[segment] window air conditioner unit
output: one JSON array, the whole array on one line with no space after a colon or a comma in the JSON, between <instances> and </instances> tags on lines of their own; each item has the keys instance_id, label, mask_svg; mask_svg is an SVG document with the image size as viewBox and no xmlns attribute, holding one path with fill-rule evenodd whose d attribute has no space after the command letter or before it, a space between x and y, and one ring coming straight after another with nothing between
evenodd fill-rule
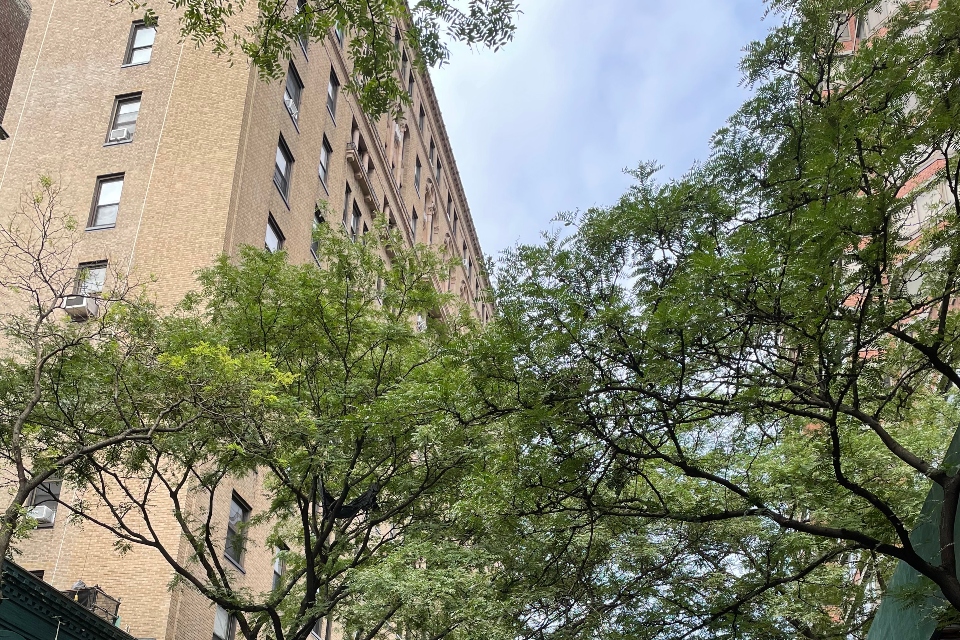
<instances>
[{"instance_id":1,"label":"window air conditioner unit","mask_svg":"<svg viewBox=\"0 0 960 640\"><path fill-rule=\"evenodd\" d=\"M97 315L98 307L95 299L89 296L77 295L65 296L61 307L75 320L84 320Z\"/></svg>"},{"instance_id":2,"label":"window air conditioner unit","mask_svg":"<svg viewBox=\"0 0 960 640\"><path fill-rule=\"evenodd\" d=\"M294 101L289 97L285 97L284 102L288 110L292 116L296 119L298 116L298 110L296 105Z\"/></svg>"},{"instance_id":3,"label":"window air conditioner unit","mask_svg":"<svg viewBox=\"0 0 960 640\"><path fill-rule=\"evenodd\" d=\"M33 507L29 512L29 516L40 524L53 524L55 519L56 512L48 506L43 505L39 505Z\"/></svg>"},{"instance_id":4,"label":"window air conditioner unit","mask_svg":"<svg viewBox=\"0 0 960 640\"><path fill-rule=\"evenodd\" d=\"M119 141L123 141L128 139L129 137L127 128L118 128L110 131L109 140L110 142Z\"/></svg>"}]
</instances>

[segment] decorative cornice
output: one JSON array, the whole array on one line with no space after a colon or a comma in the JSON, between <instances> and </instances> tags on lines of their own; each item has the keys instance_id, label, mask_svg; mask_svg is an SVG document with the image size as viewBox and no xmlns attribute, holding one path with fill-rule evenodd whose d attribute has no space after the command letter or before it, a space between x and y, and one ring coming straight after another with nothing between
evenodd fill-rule
<instances>
[{"instance_id":1,"label":"decorative cornice","mask_svg":"<svg viewBox=\"0 0 960 640\"><path fill-rule=\"evenodd\" d=\"M133 637L107 622L61 593L52 586L34 576L10 560L6 560L3 565L2 600L0 604L0 619L6 619L1 607L5 604L18 606L31 615L49 621L58 619L60 623L60 637L81 640L133 640Z\"/></svg>"}]
</instances>

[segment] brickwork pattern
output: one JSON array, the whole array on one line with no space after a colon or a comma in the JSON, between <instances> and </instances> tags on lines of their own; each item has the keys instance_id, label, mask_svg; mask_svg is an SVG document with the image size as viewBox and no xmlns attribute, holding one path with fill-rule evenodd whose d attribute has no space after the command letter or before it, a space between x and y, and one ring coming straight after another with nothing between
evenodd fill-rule
<instances>
[{"instance_id":1,"label":"brickwork pattern","mask_svg":"<svg viewBox=\"0 0 960 640\"><path fill-rule=\"evenodd\" d=\"M5 113L7 104L17 70L23 43L27 31L31 10L28 0L0 0L0 138L6 138Z\"/></svg>"}]
</instances>

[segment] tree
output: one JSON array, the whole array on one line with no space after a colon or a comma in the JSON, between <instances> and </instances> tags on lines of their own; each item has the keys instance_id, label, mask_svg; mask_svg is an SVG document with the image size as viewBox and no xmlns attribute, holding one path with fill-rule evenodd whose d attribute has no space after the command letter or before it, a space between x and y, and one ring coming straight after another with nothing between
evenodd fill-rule
<instances>
[{"instance_id":1,"label":"tree","mask_svg":"<svg viewBox=\"0 0 960 640\"><path fill-rule=\"evenodd\" d=\"M316 232L318 264L288 264L285 253L243 248L235 261L225 257L199 274L200 290L188 296L172 319L171 342L204 345L227 358L252 358L277 376L278 386L249 399L243 420L197 422L188 432L170 433L130 448L121 461L92 457L82 470L82 479L97 498L89 504L63 506L116 535L122 546L139 545L155 548L175 570L179 586L195 590L234 616L242 637L306 640L318 624L333 619L354 639L371 638L387 630L413 638L497 638L505 621L492 554L475 539L470 518L461 517L475 499L470 493L493 436L489 426L459 394L468 373L458 357L471 324L466 313L459 315L452 296L438 291L449 264L425 247L405 248L399 236L381 227L357 243L326 226ZM272 587L252 590L226 556L257 548L273 552L285 567ZM268 499L269 508L235 523L232 534L216 506L240 479L255 484ZM165 537L157 523L173 520L186 542L187 554ZM196 364L183 361L181 370L195 372Z\"/></svg>"},{"instance_id":2,"label":"tree","mask_svg":"<svg viewBox=\"0 0 960 640\"><path fill-rule=\"evenodd\" d=\"M245 375L250 371L242 360L227 362L187 348L185 354L164 347L164 325L156 309L146 301L141 288L116 272L111 287L104 289L107 271L77 265L77 247L82 230L60 201L61 188L48 177L41 177L33 188L22 195L19 208L0 227L0 284L3 288L4 311L0 318L4 346L0 374L0 455L4 470L3 482L8 494L0 520L0 559L6 559L16 538L37 525L24 506L38 488L52 494L52 482L75 479L77 470L94 457L111 461L129 443L146 443L159 434L177 433L215 415L220 419L233 419L244 392L265 382ZM65 297L79 293L93 303L94 314L83 322L73 322L61 308ZM173 358L189 357L196 371L217 372L217 376L185 376Z\"/></svg>"},{"instance_id":3,"label":"tree","mask_svg":"<svg viewBox=\"0 0 960 640\"><path fill-rule=\"evenodd\" d=\"M633 172L637 182L614 207L560 216L567 229L547 236L541 245L519 247L505 258L497 277L501 319L477 363L478 385L492 404L511 414L517 480L504 490L528 539L539 525L555 538L558 519L609 542L576 548L589 562L569 574L528 629L531 636L595 633L607 637L862 638L893 564L900 560L920 572L948 615L960 610L954 527L960 488L958 463L944 454L960 422L956 405L960 379L956 305L960 259L960 167L956 153L960 122L960 5L954 2L900 4L877 37L846 43L860 21L877 14L878 2L779 0L769 3L785 21L748 49L742 68L755 93L715 136L711 159L677 180L657 182L652 164ZM944 492L938 557L922 556L909 538L924 498L934 485ZM563 600L566 587L583 590L608 610L576 609ZM554 626L537 623L562 610Z\"/></svg>"},{"instance_id":4,"label":"tree","mask_svg":"<svg viewBox=\"0 0 960 640\"><path fill-rule=\"evenodd\" d=\"M283 77L293 44L301 40L322 41L333 28L350 35L349 51L353 66L349 88L355 91L364 110L373 117L398 109L410 100L406 90L406 78L396 78L396 71L401 62L400 40L410 48L413 62L424 67L444 64L449 58L447 39L469 45L498 49L512 39L515 29L514 19L519 10L515 0L470 0L464 4L451 0L419 0L411 4L403 0L305 0L294 2L287 0L259 0L252 6L245 1L200 2L196 0L168 0L168 5L179 14L181 37L202 46L209 44L215 53L232 57L241 56L251 61L265 78ZM145 10L148 22L157 20L156 9L143 0L127 0L133 11Z\"/></svg>"}]
</instances>

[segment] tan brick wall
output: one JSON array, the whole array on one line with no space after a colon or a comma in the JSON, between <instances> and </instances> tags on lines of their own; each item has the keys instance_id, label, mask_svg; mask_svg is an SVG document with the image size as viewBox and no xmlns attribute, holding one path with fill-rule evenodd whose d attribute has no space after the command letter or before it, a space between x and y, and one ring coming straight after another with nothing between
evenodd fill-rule
<instances>
[{"instance_id":1,"label":"tan brick wall","mask_svg":"<svg viewBox=\"0 0 960 640\"><path fill-rule=\"evenodd\" d=\"M21 50L28 26L31 10L28 0L0 0L0 138L6 137L10 125L6 124L5 112L15 75L17 71Z\"/></svg>"}]
</instances>

